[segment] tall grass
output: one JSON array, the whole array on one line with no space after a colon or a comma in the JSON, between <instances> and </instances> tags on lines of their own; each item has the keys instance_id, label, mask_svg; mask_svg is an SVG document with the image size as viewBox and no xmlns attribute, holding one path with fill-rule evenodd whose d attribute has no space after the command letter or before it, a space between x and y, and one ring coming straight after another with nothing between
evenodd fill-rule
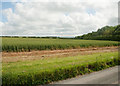
<instances>
[{"instance_id":1,"label":"tall grass","mask_svg":"<svg viewBox=\"0 0 120 86\"><path fill-rule=\"evenodd\" d=\"M86 73L90 73L91 72L101 70L110 67L120 64L120 59L118 57L118 52L110 52L108 53L99 53L91 55L79 56L70 57L62 58L47 58L42 60L26 61L21 62L7 63L3 63L2 76L3 85L30 85L28 86L33 85L47 84L51 82L65 79L77 76L77 75L81 75Z\"/></svg>"},{"instance_id":2,"label":"tall grass","mask_svg":"<svg viewBox=\"0 0 120 86\"><path fill-rule=\"evenodd\" d=\"M2 51L13 52L27 51L36 50L49 50L64 49L68 49L72 48L72 49L76 48L85 47L96 47L111 46L117 46L118 44L118 42L114 41L106 41L90 40L85 40L69 39L54 39L38 38L2 38Z\"/></svg>"}]
</instances>

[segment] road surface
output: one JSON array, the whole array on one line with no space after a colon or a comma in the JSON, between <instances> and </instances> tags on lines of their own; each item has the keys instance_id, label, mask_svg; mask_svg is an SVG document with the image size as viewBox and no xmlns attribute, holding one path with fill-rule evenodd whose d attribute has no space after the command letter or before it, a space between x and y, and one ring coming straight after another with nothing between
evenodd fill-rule
<instances>
[{"instance_id":1,"label":"road surface","mask_svg":"<svg viewBox=\"0 0 120 86\"><path fill-rule=\"evenodd\" d=\"M119 68L117 67L119 66L114 66L116 67L113 67L103 70L96 72L94 72L89 74L81 75L83 76L78 76L74 78L61 81L51 83L54 84L118 84L118 69L119 69L120 69L120 66L119 67ZM120 72L120 70L119 70L119 74Z\"/></svg>"}]
</instances>

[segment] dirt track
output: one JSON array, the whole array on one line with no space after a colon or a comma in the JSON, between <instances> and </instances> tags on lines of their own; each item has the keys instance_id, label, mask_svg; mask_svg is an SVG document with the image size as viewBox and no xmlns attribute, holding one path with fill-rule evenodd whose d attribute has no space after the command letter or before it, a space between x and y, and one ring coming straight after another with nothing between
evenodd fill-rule
<instances>
[{"instance_id":1,"label":"dirt track","mask_svg":"<svg viewBox=\"0 0 120 86\"><path fill-rule=\"evenodd\" d=\"M32 60L42 59L46 58L50 57L48 58L59 57L57 58L62 57L73 56L82 55L91 54L101 52L111 52L118 51L118 47L98 47L96 48L88 48L74 49L59 50L54 50L40 51L25 52L3 52L2 55L2 62L15 62L19 61Z\"/></svg>"}]
</instances>

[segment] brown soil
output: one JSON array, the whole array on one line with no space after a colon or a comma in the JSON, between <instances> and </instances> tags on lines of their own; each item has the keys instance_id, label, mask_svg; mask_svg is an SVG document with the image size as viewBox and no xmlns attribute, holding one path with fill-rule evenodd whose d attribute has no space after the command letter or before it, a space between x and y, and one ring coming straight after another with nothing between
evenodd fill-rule
<instances>
[{"instance_id":1,"label":"brown soil","mask_svg":"<svg viewBox=\"0 0 120 86\"><path fill-rule=\"evenodd\" d=\"M95 48L88 48L74 49L59 50L54 50L40 51L23 52L2 52L2 62L15 62L29 60L35 60L40 59L49 58L53 57L51 58L56 57L64 57L71 56L84 55L91 54L101 52L111 52L118 51L118 47L97 47Z\"/></svg>"}]
</instances>

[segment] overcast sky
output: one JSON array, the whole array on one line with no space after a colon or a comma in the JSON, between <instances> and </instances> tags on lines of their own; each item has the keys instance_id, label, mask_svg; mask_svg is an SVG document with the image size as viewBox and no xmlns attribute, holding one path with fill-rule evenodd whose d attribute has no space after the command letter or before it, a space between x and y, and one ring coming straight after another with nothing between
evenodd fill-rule
<instances>
[{"instance_id":1,"label":"overcast sky","mask_svg":"<svg viewBox=\"0 0 120 86\"><path fill-rule=\"evenodd\" d=\"M2 35L9 35L28 36L57 36L68 37L72 37L88 33L94 31L95 31L100 28L107 25L113 26L118 24L118 0L115 0L114 2L110 0L103 1L97 0L85 0L73 1L75 0L69 1L44 1L45 2L38 0L40 1L32 2L34 1L28 2L29 1L23 2L14 2L16 1L10 2L2 2L0 5L1 7L2 5L2 9L0 9L0 16L2 17L0 20L0 31L2 31Z\"/></svg>"}]
</instances>

